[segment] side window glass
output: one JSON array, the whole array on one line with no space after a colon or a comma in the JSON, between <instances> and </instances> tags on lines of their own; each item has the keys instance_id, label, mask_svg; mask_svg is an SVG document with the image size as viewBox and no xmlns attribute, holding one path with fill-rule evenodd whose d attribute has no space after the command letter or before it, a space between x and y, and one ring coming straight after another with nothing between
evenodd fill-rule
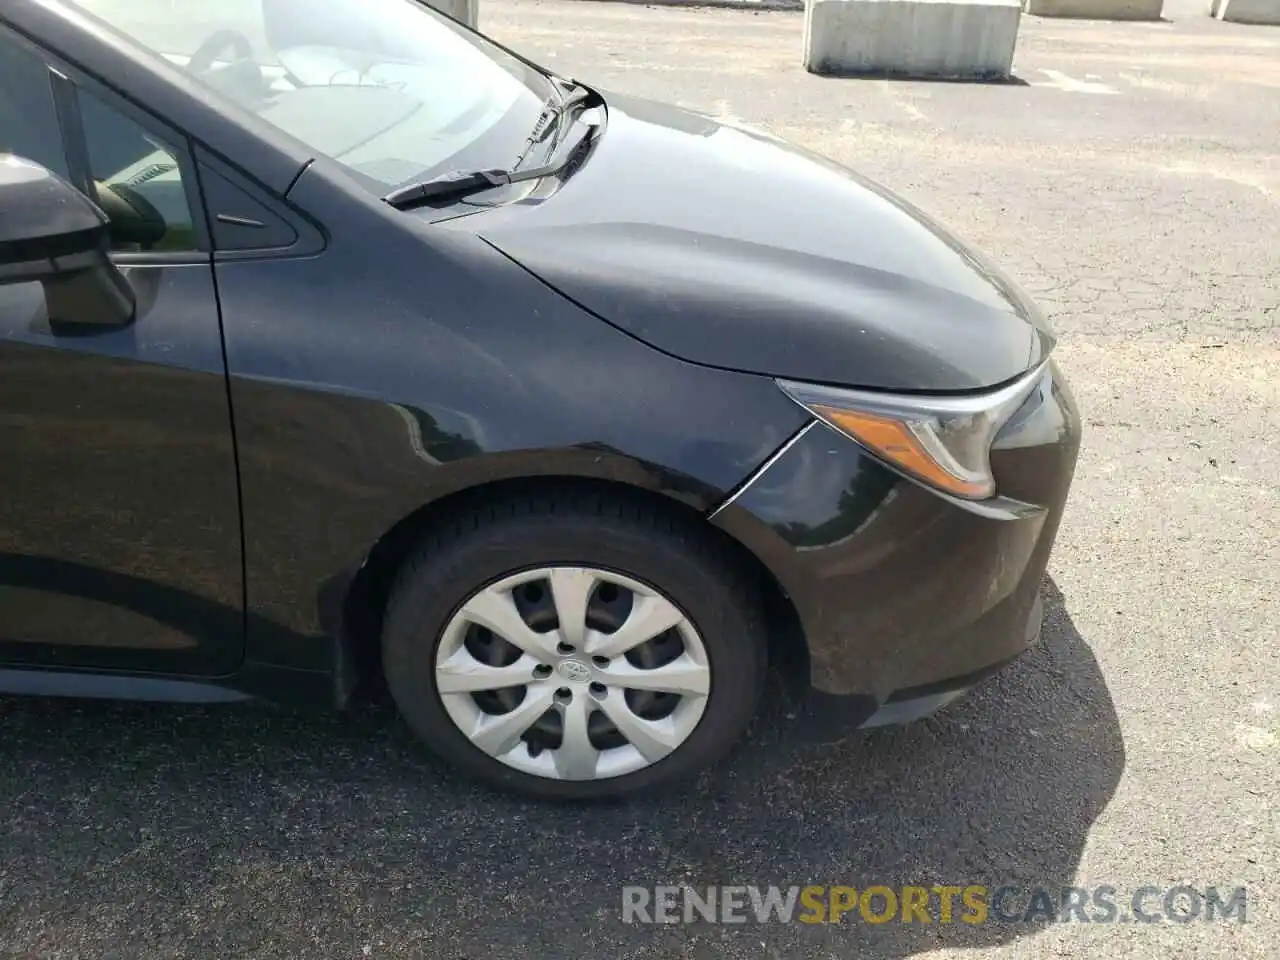
<instances>
[{"instance_id":1,"label":"side window glass","mask_svg":"<svg viewBox=\"0 0 1280 960\"><path fill-rule=\"evenodd\" d=\"M45 62L0 29L0 153L12 153L40 164L65 178L69 175L56 113L48 68Z\"/></svg>"},{"instance_id":2,"label":"side window glass","mask_svg":"<svg viewBox=\"0 0 1280 960\"><path fill-rule=\"evenodd\" d=\"M77 93L91 175L94 181L99 204L109 217L112 246L117 251L191 251L199 248L178 158L182 152L82 88Z\"/></svg>"}]
</instances>

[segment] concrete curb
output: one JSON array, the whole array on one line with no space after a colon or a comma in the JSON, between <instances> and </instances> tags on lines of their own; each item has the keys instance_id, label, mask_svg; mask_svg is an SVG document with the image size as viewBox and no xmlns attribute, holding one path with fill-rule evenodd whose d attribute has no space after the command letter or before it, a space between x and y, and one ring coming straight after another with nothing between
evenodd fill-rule
<instances>
[{"instance_id":1,"label":"concrete curb","mask_svg":"<svg viewBox=\"0 0 1280 960\"><path fill-rule=\"evenodd\" d=\"M700 7L709 8L734 9L746 11L768 11L803 12L805 8L805 0L580 0L580 2L608 2L629 3L637 5L694 8Z\"/></svg>"},{"instance_id":2,"label":"concrete curb","mask_svg":"<svg viewBox=\"0 0 1280 960\"><path fill-rule=\"evenodd\" d=\"M1109 21L1158 21L1162 19L1163 0L1024 0L1025 13L1032 16L1048 18L1102 20Z\"/></svg>"},{"instance_id":3,"label":"concrete curb","mask_svg":"<svg viewBox=\"0 0 1280 960\"><path fill-rule=\"evenodd\" d=\"M1210 15L1222 21L1256 25L1280 25L1280 0L1213 0Z\"/></svg>"},{"instance_id":4,"label":"concrete curb","mask_svg":"<svg viewBox=\"0 0 1280 960\"><path fill-rule=\"evenodd\" d=\"M1021 0L811 0L805 17L804 66L812 73L837 76L906 76L943 80L1006 81L1010 78L1021 14Z\"/></svg>"}]
</instances>

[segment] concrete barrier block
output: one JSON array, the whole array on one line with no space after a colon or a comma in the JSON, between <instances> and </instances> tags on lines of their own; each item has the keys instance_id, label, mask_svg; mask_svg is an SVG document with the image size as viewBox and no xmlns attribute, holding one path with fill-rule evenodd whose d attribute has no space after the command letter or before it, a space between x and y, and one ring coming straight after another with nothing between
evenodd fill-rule
<instances>
[{"instance_id":1,"label":"concrete barrier block","mask_svg":"<svg viewBox=\"0 0 1280 960\"><path fill-rule=\"evenodd\" d=\"M1020 0L809 0L805 11L804 63L807 70L819 74L896 76L968 79L1004 79L1010 76L1021 11Z\"/></svg>"},{"instance_id":2,"label":"concrete barrier block","mask_svg":"<svg viewBox=\"0 0 1280 960\"><path fill-rule=\"evenodd\" d=\"M1026 0L1025 12L1030 15L1049 17L1106 20L1160 20L1162 15L1163 0Z\"/></svg>"},{"instance_id":3,"label":"concrete barrier block","mask_svg":"<svg viewBox=\"0 0 1280 960\"><path fill-rule=\"evenodd\" d=\"M478 0L427 0L429 5L474 29L478 27Z\"/></svg>"},{"instance_id":4,"label":"concrete barrier block","mask_svg":"<svg viewBox=\"0 0 1280 960\"><path fill-rule=\"evenodd\" d=\"M1219 20L1248 24L1280 25L1280 0L1217 0L1215 14Z\"/></svg>"}]
</instances>

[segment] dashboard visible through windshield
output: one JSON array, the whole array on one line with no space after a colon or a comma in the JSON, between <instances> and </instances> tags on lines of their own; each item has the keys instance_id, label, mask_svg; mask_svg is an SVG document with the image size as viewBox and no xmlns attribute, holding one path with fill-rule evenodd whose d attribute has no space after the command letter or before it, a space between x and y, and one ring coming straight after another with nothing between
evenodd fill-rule
<instances>
[{"instance_id":1,"label":"dashboard visible through windshield","mask_svg":"<svg viewBox=\"0 0 1280 960\"><path fill-rule=\"evenodd\" d=\"M77 0L72 4L151 53L186 69L239 109L249 110L320 155L343 163L368 190L381 195L398 185L456 168L505 167L517 157L552 85L539 71L415 0L136 0Z\"/></svg>"}]
</instances>

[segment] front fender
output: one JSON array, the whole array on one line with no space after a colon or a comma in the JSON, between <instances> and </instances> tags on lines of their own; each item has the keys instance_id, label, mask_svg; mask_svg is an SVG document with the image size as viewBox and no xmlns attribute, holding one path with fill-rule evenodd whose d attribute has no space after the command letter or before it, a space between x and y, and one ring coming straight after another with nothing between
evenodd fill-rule
<instances>
[{"instance_id":1,"label":"front fender","mask_svg":"<svg viewBox=\"0 0 1280 960\"><path fill-rule=\"evenodd\" d=\"M307 662L307 651L272 649L272 636L302 637L328 648L318 600L325 583L358 566L377 540L406 516L461 488L517 476L580 476L614 480L652 489L707 512L798 429L807 416L765 377L704 368L660 353L577 307L475 236L432 227L329 179L318 162L301 179L289 197L320 223L343 223L322 253L308 258L220 261L217 270L240 469L250 623L278 623L288 631L249 631L250 657L271 662Z\"/></svg>"}]
</instances>

